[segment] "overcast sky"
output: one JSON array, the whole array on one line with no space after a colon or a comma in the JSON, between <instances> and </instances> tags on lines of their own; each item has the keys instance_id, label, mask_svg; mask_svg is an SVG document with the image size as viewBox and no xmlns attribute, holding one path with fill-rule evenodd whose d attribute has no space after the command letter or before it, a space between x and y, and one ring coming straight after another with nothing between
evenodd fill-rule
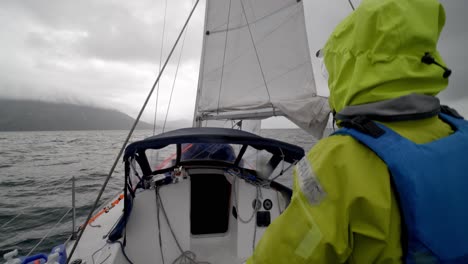
<instances>
[{"instance_id":1,"label":"overcast sky","mask_svg":"<svg viewBox=\"0 0 468 264\"><path fill-rule=\"evenodd\" d=\"M151 86L158 71L163 26L164 0L119 1L115 0L82 0L78 1L64 0L1 0L0 5L0 97L73 102L114 108L135 116ZM447 15L447 23L439 44L441 52L448 66L453 69L449 87L441 96L442 101L457 107L468 117L468 51L468 33L467 24L468 0L443 0ZM170 120L183 119L192 120L194 107L203 30L204 4L202 0L190 24L184 47L169 118ZM345 0L304 0L309 40L312 54L323 45L335 25L352 10ZM165 42L163 48L165 58L190 10L192 0L168 0ZM180 49L177 50L161 83L161 87L158 120L164 118ZM145 113L144 119L149 122L154 114L155 96ZM317 62L313 61L314 70L318 75ZM322 89L321 93L328 92Z\"/></svg>"}]
</instances>

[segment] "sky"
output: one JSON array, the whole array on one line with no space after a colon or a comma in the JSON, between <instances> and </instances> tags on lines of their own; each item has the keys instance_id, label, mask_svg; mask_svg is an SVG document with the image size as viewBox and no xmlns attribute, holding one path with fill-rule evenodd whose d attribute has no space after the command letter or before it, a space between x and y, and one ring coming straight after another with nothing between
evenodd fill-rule
<instances>
[{"instance_id":1,"label":"sky","mask_svg":"<svg viewBox=\"0 0 468 264\"><path fill-rule=\"evenodd\" d=\"M164 0L119 1L115 0L49 0L45 1L31 0L1 0L0 5L0 98L33 99L74 103L113 108L133 116L137 114L156 77L159 67L161 49L165 59L192 6L192 0L168 0L167 15L164 20ZM468 53L465 49L468 45L467 17L468 0L441 0L447 12L447 22L439 43L439 49L446 63L453 71L449 86L440 96L443 103L453 105L468 117L468 66ZM191 120L193 116L201 51L205 1L201 1L189 25L183 47L177 79L168 119L173 120ZM346 0L304 0L309 46L313 55L322 46L337 23L352 11ZM179 45L161 81L157 119L162 121L165 117L177 64L181 50ZM319 94L327 94L325 83L321 77L318 61L313 59L314 72L318 79ZM142 119L152 123L156 103L154 94ZM266 121L267 126L281 126L286 124L278 120ZM164 25L164 40L161 48L161 41Z\"/></svg>"}]
</instances>

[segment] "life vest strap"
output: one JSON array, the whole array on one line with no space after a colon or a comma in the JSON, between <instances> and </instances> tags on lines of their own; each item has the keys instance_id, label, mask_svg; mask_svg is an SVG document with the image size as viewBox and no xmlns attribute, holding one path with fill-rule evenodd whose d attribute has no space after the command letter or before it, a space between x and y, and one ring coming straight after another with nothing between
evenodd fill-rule
<instances>
[{"instance_id":1,"label":"life vest strap","mask_svg":"<svg viewBox=\"0 0 468 264\"><path fill-rule=\"evenodd\" d=\"M385 132L383 129L378 126L375 122L364 116L357 116L350 119L346 119L341 121L340 123L343 127L352 128L353 128L361 132L369 135L373 137L374 138L378 138L384 134Z\"/></svg>"}]
</instances>

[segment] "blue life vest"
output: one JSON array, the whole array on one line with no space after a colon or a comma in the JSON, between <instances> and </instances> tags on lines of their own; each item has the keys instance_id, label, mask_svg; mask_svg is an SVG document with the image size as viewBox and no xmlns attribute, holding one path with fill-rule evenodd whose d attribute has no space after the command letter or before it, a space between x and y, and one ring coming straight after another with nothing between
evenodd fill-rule
<instances>
[{"instance_id":1,"label":"blue life vest","mask_svg":"<svg viewBox=\"0 0 468 264\"><path fill-rule=\"evenodd\" d=\"M455 132L448 136L426 144L416 144L383 125L374 123L384 131L382 135L374 137L352 128L342 128L333 134L350 135L376 153L386 164L391 174L394 187L398 196L403 219L406 226L405 242L405 263L468 263L468 121L452 117L441 113L440 118L452 126Z\"/></svg>"}]
</instances>

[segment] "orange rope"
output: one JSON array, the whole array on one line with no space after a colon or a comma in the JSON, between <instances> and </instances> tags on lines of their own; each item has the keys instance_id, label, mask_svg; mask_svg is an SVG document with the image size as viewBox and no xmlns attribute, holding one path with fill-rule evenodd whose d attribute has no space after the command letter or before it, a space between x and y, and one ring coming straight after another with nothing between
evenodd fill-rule
<instances>
[{"instance_id":1,"label":"orange rope","mask_svg":"<svg viewBox=\"0 0 468 264\"><path fill-rule=\"evenodd\" d=\"M114 207L124 198L124 194L120 194L118 198L114 201L112 202L110 206L107 206L105 207L88 221L88 224L92 223L94 221L100 216L103 214L108 212Z\"/></svg>"}]
</instances>

